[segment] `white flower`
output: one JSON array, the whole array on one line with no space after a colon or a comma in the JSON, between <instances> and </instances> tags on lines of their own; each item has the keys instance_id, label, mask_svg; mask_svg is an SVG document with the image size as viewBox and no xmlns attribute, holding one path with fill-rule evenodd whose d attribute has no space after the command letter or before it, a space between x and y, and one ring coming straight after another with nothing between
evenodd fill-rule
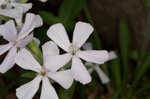
<instances>
[{"instance_id":1,"label":"white flower","mask_svg":"<svg viewBox=\"0 0 150 99\"><path fill-rule=\"evenodd\" d=\"M17 24L21 25L22 21L23 14L28 11L28 10L32 8L32 3L24 3L26 4L18 2L15 0L3 0L1 1L0 2L0 15L1 15L13 18L16 20Z\"/></svg>"},{"instance_id":2,"label":"white flower","mask_svg":"<svg viewBox=\"0 0 150 99\"><path fill-rule=\"evenodd\" d=\"M101 69L99 65L97 64L95 64L87 62L86 63L87 66L92 66L90 67L92 68L88 69L89 73L91 73L95 70L103 84L108 83L110 80ZM93 48L92 43L88 43L90 42L86 43L83 45L83 49L88 50L92 50ZM112 51L108 53L109 55L109 56L108 60L112 60L117 58L117 56L114 51Z\"/></svg>"},{"instance_id":3,"label":"white flower","mask_svg":"<svg viewBox=\"0 0 150 99\"><path fill-rule=\"evenodd\" d=\"M71 86L73 82L73 78L72 78L70 70L60 71L57 72L57 71L59 68L56 69L56 71L52 71L54 67L56 66L52 64L55 63L63 66L64 64L64 62L62 62L62 63L57 60L51 64L52 63L48 62L52 60L48 58L51 56L57 55L59 54L59 50L55 43L51 42L47 42L42 46L43 54L43 65L41 66L34 58L26 49L22 49L18 54L16 58L16 63L21 67L24 69L29 70L31 70L38 73L37 77L35 77L35 79L28 83L20 87L16 90L16 94L19 99L32 99L33 97L36 93L39 88L40 83L42 80L42 90L40 99L58 99L58 97L55 90L52 86L49 80L47 79L49 78L55 81L60 84L63 88L67 89Z\"/></svg>"},{"instance_id":4,"label":"white flower","mask_svg":"<svg viewBox=\"0 0 150 99\"><path fill-rule=\"evenodd\" d=\"M25 22L21 30L20 31L16 31L18 30L16 29L14 21L11 20L7 22L3 25L0 26L0 33L3 37L3 38L9 42L8 44L0 45L0 55L4 54L5 52L9 51L6 57L2 63L1 63L0 67L0 71L1 73L5 73L7 71L11 68L12 68L15 63L15 60L14 59L17 53L18 48L22 48L26 46L33 38L33 34L31 33L34 29L35 28L36 28L42 25L42 20L40 16L39 15L35 15L31 13L28 13L26 16Z\"/></svg>"},{"instance_id":5,"label":"white flower","mask_svg":"<svg viewBox=\"0 0 150 99\"><path fill-rule=\"evenodd\" d=\"M57 59L59 61L66 61L66 63L70 61L72 58L72 67L71 65L72 76L73 76L75 80L79 81L83 84L86 84L90 82L91 81L91 77L85 66L83 64L81 60L81 59L85 60L89 62L100 64L102 64L106 61L108 60L108 52L103 50L103 51L94 50L82 51L80 49L81 47L86 41L93 31L93 27L89 24L81 22L78 22L75 27L75 29L73 35L73 40L71 44L70 42L64 27L62 24L56 24L50 27L47 33L48 36L60 47L65 51L67 52L66 54L58 56L55 56L51 59L53 59L53 61ZM57 64L54 65L58 68L59 68Z\"/></svg>"}]
</instances>

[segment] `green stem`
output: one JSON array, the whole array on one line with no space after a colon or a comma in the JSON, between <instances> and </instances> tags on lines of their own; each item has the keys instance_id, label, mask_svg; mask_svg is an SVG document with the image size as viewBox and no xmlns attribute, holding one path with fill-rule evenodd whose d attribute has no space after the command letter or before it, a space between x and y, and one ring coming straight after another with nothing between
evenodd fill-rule
<instances>
[{"instance_id":1,"label":"green stem","mask_svg":"<svg viewBox=\"0 0 150 99\"><path fill-rule=\"evenodd\" d=\"M43 56L41 51L37 44L36 44L34 40L33 40L27 45L26 49L30 51L37 61L42 65L43 65Z\"/></svg>"}]
</instances>

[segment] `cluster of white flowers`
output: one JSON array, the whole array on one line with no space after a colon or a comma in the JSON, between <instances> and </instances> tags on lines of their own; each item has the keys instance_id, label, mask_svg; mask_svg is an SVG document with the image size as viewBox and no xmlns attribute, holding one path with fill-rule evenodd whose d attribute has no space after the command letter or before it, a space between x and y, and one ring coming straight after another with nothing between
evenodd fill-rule
<instances>
[{"instance_id":1,"label":"cluster of white flowers","mask_svg":"<svg viewBox=\"0 0 150 99\"><path fill-rule=\"evenodd\" d=\"M41 95L40 99L58 99L58 96L55 90L52 86L50 82L52 80L56 82L66 89L70 88L74 80L78 81L83 84L87 84L87 83L91 82L91 78L90 74L84 65L82 60L89 62L98 64L102 64L110 59L109 53L103 49L102 51L96 50L87 50L85 51L81 49L83 45L87 40L92 33L93 32L93 28L90 24L82 22L77 22L73 34L73 38L72 43L70 42L65 29L63 25L59 23L53 25L48 29L47 34L52 41L49 41L42 45L43 59L43 64L41 64L33 57L33 53L29 52L26 47L30 41L34 39L33 34L33 30L43 25L41 17L32 13L27 13L25 17L25 21L23 21L23 16L28 10L32 8L32 3L27 3L23 4L18 2L15 0L0 0L0 15L7 16L15 19L16 21L10 20L4 24L0 25L0 34L4 39L8 41L8 44L0 45L0 56L8 51L8 53L3 61L0 65L0 72L3 73L7 72L10 69L16 64L22 68L26 70L30 70L36 72L37 76L30 82L20 87L16 91L16 96L20 99L32 99L35 94L39 88L41 80L42 82L42 88ZM63 49L67 53L60 54L58 46ZM70 61L72 63L70 67L64 68ZM107 78L105 75L101 78ZM46 1L42 0L40 1Z\"/></svg>"}]
</instances>

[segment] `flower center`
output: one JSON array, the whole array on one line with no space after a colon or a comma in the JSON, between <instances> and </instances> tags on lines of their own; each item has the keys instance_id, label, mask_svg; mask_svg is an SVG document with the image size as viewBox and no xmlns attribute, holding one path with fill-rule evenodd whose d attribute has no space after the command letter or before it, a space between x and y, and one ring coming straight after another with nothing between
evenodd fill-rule
<instances>
[{"instance_id":1,"label":"flower center","mask_svg":"<svg viewBox=\"0 0 150 99\"><path fill-rule=\"evenodd\" d=\"M76 46L72 44L71 44L69 48L69 52L73 55L76 55L76 53L78 50Z\"/></svg>"},{"instance_id":2,"label":"flower center","mask_svg":"<svg viewBox=\"0 0 150 99\"><path fill-rule=\"evenodd\" d=\"M42 71L41 69L40 75L45 76L47 75L47 71L45 67L43 65L42 67Z\"/></svg>"},{"instance_id":3,"label":"flower center","mask_svg":"<svg viewBox=\"0 0 150 99\"><path fill-rule=\"evenodd\" d=\"M10 42L13 46L17 46L15 47L19 48L19 41L12 41Z\"/></svg>"}]
</instances>

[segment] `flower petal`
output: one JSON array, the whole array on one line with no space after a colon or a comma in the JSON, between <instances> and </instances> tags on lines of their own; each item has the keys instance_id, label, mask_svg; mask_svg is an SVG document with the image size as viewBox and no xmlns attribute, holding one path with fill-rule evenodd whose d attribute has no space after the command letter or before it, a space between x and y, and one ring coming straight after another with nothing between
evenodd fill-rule
<instances>
[{"instance_id":1,"label":"flower petal","mask_svg":"<svg viewBox=\"0 0 150 99\"><path fill-rule=\"evenodd\" d=\"M23 9L23 11L24 13L28 11L28 10L32 8L32 3L26 3L24 4L18 3L14 2L16 3L11 3L11 6L12 4L15 8L22 9Z\"/></svg>"},{"instance_id":2,"label":"flower petal","mask_svg":"<svg viewBox=\"0 0 150 99\"><path fill-rule=\"evenodd\" d=\"M18 48L15 47L11 48L4 60L0 66L0 72L3 73L7 72L8 70L12 68L15 64L15 58L17 54L17 49Z\"/></svg>"},{"instance_id":3,"label":"flower petal","mask_svg":"<svg viewBox=\"0 0 150 99\"><path fill-rule=\"evenodd\" d=\"M43 46L42 44L42 48L44 59L48 56L59 55L59 50L57 46L54 42L50 41L46 42Z\"/></svg>"},{"instance_id":4,"label":"flower petal","mask_svg":"<svg viewBox=\"0 0 150 99\"><path fill-rule=\"evenodd\" d=\"M8 51L12 46L12 44L10 43L4 45L0 45L0 55L1 55Z\"/></svg>"},{"instance_id":5,"label":"flower petal","mask_svg":"<svg viewBox=\"0 0 150 99\"><path fill-rule=\"evenodd\" d=\"M78 48L75 49L79 49L86 41L92 33L93 32L93 28L90 24L82 22L78 22L77 24L76 22L75 29L73 35L73 45Z\"/></svg>"},{"instance_id":6,"label":"flower petal","mask_svg":"<svg viewBox=\"0 0 150 99\"><path fill-rule=\"evenodd\" d=\"M18 45L20 48L24 48L29 42L33 40L33 33L31 34L18 42Z\"/></svg>"},{"instance_id":7,"label":"flower petal","mask_svg":"<svg viewBox=\"0 0 150 99\"><path fill-rule=\"evenodd\" d=\"M102 64L108 60L109 58L108 52L106 51L90 50L88 51L79 51L77 52L77 56L87 61L88 62L97 63L98 64Z\"/></svg>"},{"instance_id":8,"label":"flower petal","mask_svg":"<svg viewBox=\"0 0 150 99\"><path fill-rule=\"evenodd\" d=\"M18 9L17 8L13 9L4 9L0 10L0 15L6 16L11 18L18 19L22 19L22 14L23 16L22 12L23 13L22 9Z\"/></svg>"},{"instance_id":9,"label":"flower petal","mask_svg":"<svg viewBox=\"0 0 150 99\"><path fill-rule=\"evenodd\" d=\"M16 64L17 64L22 68L27 70L31 70L36 72L40 72L41 68L40 64L35 60L31 53L24 48L25 49L23 49L19 51L15 60L16 60Z\"/></svg>"},{"instance_id":10,"label":"flower petal","mask_svg":"<svg viewBox=\"0 0 150 99\"><path fill-rule=\"evenodd\" d=\"M109 79L100 68L99 66L94 66L94 68L96 71L99 77L103 84L108 83L110 80Z\"/></svg>"},{"instance_id":11,"label":"flower petal","mask_svg":"<svg viewBox=\"0 0 150 99\"><path fill-rule=\"evenodd\" d=\"M47 0L39 0L42 2L47 2Z\"/></svg>"},{"instance_id":12,"label":"flower petal","mask_svg":"<svg viewBox=\"0 0 150 99\"><path fill-rule=\"evenodd\" d=\"M52 72L55 72L62 67L67 64L70 60L72 56L73 55L67 54L62 54L64 55L60 55L50 56L50 55L46 57L44 61L44 66L45 64L46 68Z\"/></svg>"},{"instance_id":13,"label":"flower petal","mask_svg":"<svg viewBox=\"0 0 150 99\"><path fill-rule=\"evenodd\" d=\"M74 56L72 60L72 65L71 69L73 77L73 78L83 84L87 84L87 83L91 82L91 77L89 73L83 64L80 59Z\"/></svg>"},{"instance_id":14,"label":"flower petal","mask_svg":"<svg viewBox=\"0 0 150 99\"><path fill-rule=\"evenodd\" d=\"M6 1L4 0L0 0L0 6Z\"/></svg>"},{"instance_id":15,"label":"flower petal","mask_svg":"<svg viewBox=\"0 0 150 99\"><path fill-rule=\"evenodd\" d=\"M17 36L17 31L13 20L11 20L5 23L5 24L0 26L0 30L1 32L0 33L4 38L5 39L9 41L13 41L16 40Z\"/></svg>"},{"instance_id":16,"label":"flower petal","mask_svg":"<svg viewBox=\"0 0 150 99\"><path fill-rule=\"evenodd\" d=\"M70 86L71 86L73 82L73 78L71 74L71 71L69 70L64 70L66 71L61 71L53 73L51 72L48 73L48 77L49 77L58 83L63 87L66 89L70 88Z\"/></svg>"},{"instance_id":17,"label":"flower petal","mask_svg":"<svg viewBox=\"0 0 150 99\"><path fill-rule=\"evenodd\" d=\"M113 51L111 51L107 54L109 54L109 59L107 60L112 60L117 58L117 56L115 52Z\"/></svg>"},{"instance_id":18,"label":"flower petal","mask_svg":"<svg viewBox=\"0 0 150 99\"><path fill-rule=\"evenodd\" d=\"M16 96L20 99L32 99L33 97L36 93L39 88L40 83L42 78L42 76L38 76L31 81L32 82L27 83L16 89Z\"/></svg>"},{"instance_id":19,"label":"flower petal","mask_svg":"<svg viewBox=\"0 0 150 99\"><path fill-rule=\"evenodd\" d=\"M21 31L19 34L19 39L22 39L23 38L33 31L35 27L36 28L42 26L43 22L42 23L42 18L38 15L36 15L32 13L27 13L25 20L25 22Z\"/></svg>"},{"instance_id":20,"label":"flower petal","mask_svg":"<svg viewBox=\"0 0 150 99\"><path fill-rule=\"evenodd\" d=\"M55 90L51 84L50 83L47 77L44 77L42 81L43 81L42 84L43 82L42 86L42 90L40 99L59 99Z\"/></svg>"},{"instance_id":21,"label":"flower petal","mask_svg":"<svg viewBox=\"0 0 150 99\"><path fill-rule=\"evenodd\" d=\"M37 45L38 46L40 46L40 42L41 43L39 39L35 37L33 37L33 39Z\"/></svg>"},{"instance_id":22,"label":"flower petal","mask_svg":"<svg viewBox=\"0 0 150 99\"><path fill-rule=\"evenodd\" d=\"M63 49L68 52L69 50L70 45L71 45L66 31L63 25L59 23L54 25L53 25L49 28L47 33L48 37L52 40Z\"/></svg>"}]
</instances>

